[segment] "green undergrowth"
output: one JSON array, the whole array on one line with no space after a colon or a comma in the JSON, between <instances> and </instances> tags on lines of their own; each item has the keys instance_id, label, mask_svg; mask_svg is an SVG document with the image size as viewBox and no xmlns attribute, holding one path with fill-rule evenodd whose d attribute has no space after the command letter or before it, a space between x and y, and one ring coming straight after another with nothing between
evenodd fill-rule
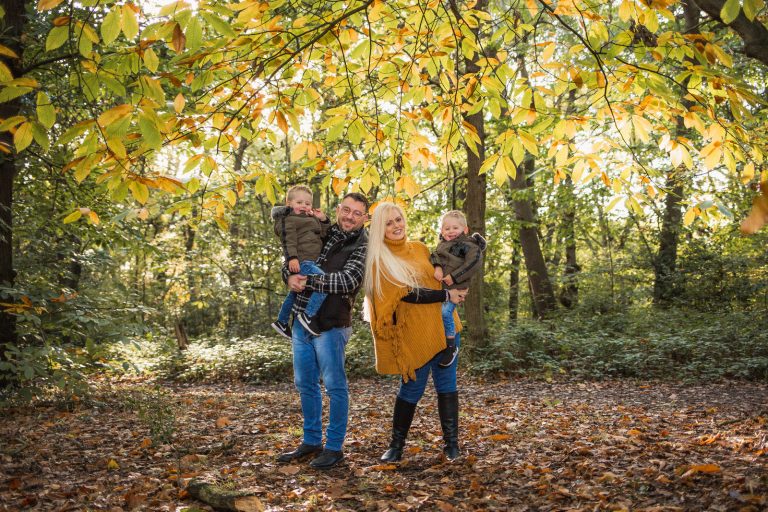
<instances>
[{"instance_id":1,"label":"green undergrowth","mask_svg":"<svg viewBox=\"0 0 768 512\"><path fill-rule=\"evenodd\" d=\"M469 366L472 372L487 374L524 375L539 377L567 376L586 379L623 378L697 380L723 379L722 378L768 381L768 322L762 313L730 313L726 315L675 310L671 311L634 311L604 315L578 316L562 316L543 322L523 322L505 327L494 336L486 348L476 350Z\"/></svg>"},{"instance_id":2,"label":"green undergrowth","mask_svg":"<svg viewBox=\"0 0 768 512\"><path fill-rule=\"evenodd\" d=\"M643 310L599 315L564 315L542 322L527 320L495 330L486 348L475 348L467 341L461 353L461 367L470 374L486 376L523 376L548 379L553 378L600 379L619 378L666 379L692 381L719 379L768 380L768 320L756 314L717 314L685 311L652 311ZM246 339L205 338L194 341L182 352L170 342L144 342L122 347L115 356L122 370L127 360L132 370L166 379L190 381L237 380L253 382L290 382L292 378L290 342L274 336L254 336ZM358 324L347 346L347 373L351 378L375 375L371 335L366 324Z\"/></svg>"}]
</instances>

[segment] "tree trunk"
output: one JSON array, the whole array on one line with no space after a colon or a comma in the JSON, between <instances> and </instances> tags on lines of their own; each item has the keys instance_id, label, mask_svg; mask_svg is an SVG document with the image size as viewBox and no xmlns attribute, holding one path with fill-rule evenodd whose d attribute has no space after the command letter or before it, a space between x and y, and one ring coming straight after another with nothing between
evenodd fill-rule
<instances>
[{"instance_id":1,"label":"tree trunk","mask_svg":"<svg viewBox=\"0 0 768 512\"><path fill-rule=\"evenodd\" d=\"M521 192L515 193L513 202L517 219L520 224L519 238L528 275L529 286L532 296L532 305L535 316L540 319L545 317L555 309L556 303L553 287L550 280L537 229L538 225L535 213L532 183L527 180L532 176L535 166L535 160L529 154L522 163L517 163L517 171L514 179L508 180L510 188ZM524 54L518 54L521 77L528 81L528 75ZM531 99L531 108L536 107Z\"/></svg>"},{"instance_id":2,"label":"tree trunk","mask_svg":"<svg viewBox=\"0 0 768 512\"><path fill-rule=\"evenodd\" d=\"M15 152L11 131L0 132L0 142L10 153L0 152L0 286L13 288L15 284L15 271L13 265L13 192L14 180L17 170L17 156ZM0 61L9 68L14 78L21 77L23 50L21 38L25 22L26 2L18 0L0 0L4 12L0 42L15 52L19 58L14 58L4 55L0 56ZM6 360L3 343L15 344L17 342L16 317L0 309L0 361ZM5 119L18 115L21 110L21 99L17 98L0 104L0 118ZM13 302L10 296L0 293L0 302ZM0 378L0 386L7 384Z\"/></svg>"},{"instance_id":3,"label":"tree trunk","mask_svg":"<svg viewBox=\"0 0 768 512\"><path fill-rule=\"evenodd\" d=\"M508 308L508 322L511 324L516 323L518 318L519 306L519 285L520 261L519 242L514 239L512 247L512 254L509 283Z\"/></svg>"},{"instance_id":4,"label":"tree trunk","mask_svg":"<svg viewBox=\"0 0 768 512\"><path fill-rule=\"evenodd\" d=\"M516 217L520 224L520 241L528 275L529 285L531 290L536 317L542 319L555 309L556 301L537 233L535 215L529 198L524 199L517 197L514 202ZM533 172L535 160L531 157L527 157L523 165L518 166L516 175L514 180L509 180L509 186L514 190L523 191L527 190L526 176Z\"/></svg>"},{"instance_id":5,"label":"tree trunk","mask_svg":"<svg viewBox=\"0 0 768 512\"><path fill-rule=\"evenodd\" d=\"M653 301L655 305L664 307L669 305L676 295L676 265L679 236L682 226L682 200L684 192L685 174L685 167L681 165L677 168L672 170L667 174L665 186L667 194L665 198L661 230L659 236L659 248L654 263L655 278L654 282ZM699 10L689 1L684 4L685 33L698 33ZM678 118L676 132L678 136L690 138L681 118ZM684 108L689 109L692 105L691 100L681 99ZM688 79L683 84L682 96L687 95L687 87Z\"/></svg>"},{"instance_id":6,"label":"tree trunk","mask_svg":"<svg viewBox=\"0 0 768 512\"><path fill-rule=\"evenodd\" d=\"M565 247L565 265L562 284L558 298L560 304L569 309L573 308L578 302L578 279L577 275L580 267L577 262L575 227L576 209L576 197L574 191L574 185L570 174L560 186L560 191L562 219L561 232ZM575 93L574 88L569 93L566 116L570 116L574 113Z\"/></svg>"},{"instance_id":7,"label":"tree trunk","mask_svg":"<svg viewBox=\"0 0 768 512\"><path fill-rule=\"evenodd\" d=\"M477 155L465 144L467 159L467 190L464 208L469 226L471 230L485 236L486 188L486 175L479 172L485 157L485 139L484 112L481 108L480 112L470 115L462 114L464 121L471 125L476 132L480 141L477 145ZM484 259L480 268L470 281L470 290L465 305L465 311L468 328L468 338L473 347L485 347L488 343L487 330L484 313L484 281L485 267ZM479 66L471 59L464 58L465 74L470 75L477 74L480 70ZM479 0L473 8L477 11L487 11L487 0ZM462 19L455 0L451 0L450 6L458 21ZM478 27L471 29L476 39L480 39L480 31Z\"/></svg>"}]
</instances>

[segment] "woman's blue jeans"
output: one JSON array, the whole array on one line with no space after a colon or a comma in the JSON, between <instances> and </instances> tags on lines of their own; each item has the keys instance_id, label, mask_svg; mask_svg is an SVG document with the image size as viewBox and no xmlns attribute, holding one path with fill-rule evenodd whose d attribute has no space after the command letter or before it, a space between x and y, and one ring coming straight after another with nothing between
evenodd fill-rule
<instances>
[{"instance_id":1,"label":"woman's blue jeans","mask_svg":"<svg viewBox=\"0 0 768 512\"><path fill-rule=\"evenodd\" d=\"M300 395L303 418L303 442L310 445L322 445L322 406L321 379L330 400L329 422L326 432L326 448L330 450L341 451L347 430L349 401L347 380L345 372L345 348L351 334L351 327L343 328L335 328L315 336L310 335L299 322L294 321L292 332L294 379L295 385Z\"/></svg>"},{"instance_id":2,"label":"woman's blue jeans","mask_svg":"<svg viewBox=\"0 0 768 512\"><path fill-rule=\"evenodd\" d=\"M450 367L446 368L441 368L438 364L440 358L438 353L430 361L420 368L415 371L416 375L416 379L401 383L398 395L399 398L407 402L414 404L418 403L425 390L430 373L432 374L434 386L437 393L451 393L457 391L457 374L458 356ZM458 332L455 338L456 346L460 347L460 335Z\"/></svg>"}]
</instances>

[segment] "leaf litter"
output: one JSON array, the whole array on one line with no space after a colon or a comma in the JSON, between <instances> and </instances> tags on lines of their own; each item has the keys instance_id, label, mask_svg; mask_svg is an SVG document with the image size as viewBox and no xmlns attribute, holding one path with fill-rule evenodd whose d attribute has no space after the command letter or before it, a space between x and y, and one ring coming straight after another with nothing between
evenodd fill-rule
<instances>
[{"instance_id":1,"label":"leaf litter","mask_svg":"<svg viewBox=\"0 0 768 512\"><path fill-rule=\"evenodd\" d=\"M442 443L434 392L429 389L419 405L401 464L382 464L378 459L388 444L397 381L390 379L357 380L350 383L350 422L343 464L326 472L312 470L306 463L276 464L275 455L295 447L301 440L301 412L297 394L291 385L207 384L161 383L164 394L157 399L149 383L101 383L93 396L68 412L44 405L5 411L0 431L0 511L33 510L104 510L113 512L130 510L209 511L213 507L191 497L185 486L194 479L211 481L222 488L248 492L240 506L253 510L332 510L409 511L510 510L755 511L768 509L768 385L756 383L727 382L692 385L622 381L548 383L530 380L484 381L463 376L460 389L462 458L450 464L440 456ZM134 399L143 394L168 403L163 413L142 416Z\"/></svg>"}]
</instances>

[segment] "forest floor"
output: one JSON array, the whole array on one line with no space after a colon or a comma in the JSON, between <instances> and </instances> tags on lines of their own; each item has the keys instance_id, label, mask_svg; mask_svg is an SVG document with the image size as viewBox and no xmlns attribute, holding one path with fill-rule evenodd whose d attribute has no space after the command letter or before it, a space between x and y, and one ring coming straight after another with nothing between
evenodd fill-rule
<instances>
[{"instance_id":1,"label":"forest floor","mask_svg":"<svg viewBox=\"0 0 768 512\"><path fill-rule=\"evenodd\" d=\"M418 409L402 464L383 465L377 460L388 444L391 411L397 384L392 378L351 381L350 425L343 464L322 473L305 464L277 465L275 456L300 442L301 415L297 396L291 384L255 385L238 383L180 384L127 381L98 383L94 393L67 408L41 405L2 412L0 433L0 511L33 510L211 510L210 506L193 498L185 487L191 479L205 479L228 489L248 490L254 497L241 501L242 510L514 510L627 510L662 511L685 510L764 510L768 508L768 385L734 382L689 385L655 382L618 381L549 383L530 380L482 381L464 376L461 380L461 458L450 464L441 458L441 439L434 392L428 391Z\"/></svg>"}]
</instances>

